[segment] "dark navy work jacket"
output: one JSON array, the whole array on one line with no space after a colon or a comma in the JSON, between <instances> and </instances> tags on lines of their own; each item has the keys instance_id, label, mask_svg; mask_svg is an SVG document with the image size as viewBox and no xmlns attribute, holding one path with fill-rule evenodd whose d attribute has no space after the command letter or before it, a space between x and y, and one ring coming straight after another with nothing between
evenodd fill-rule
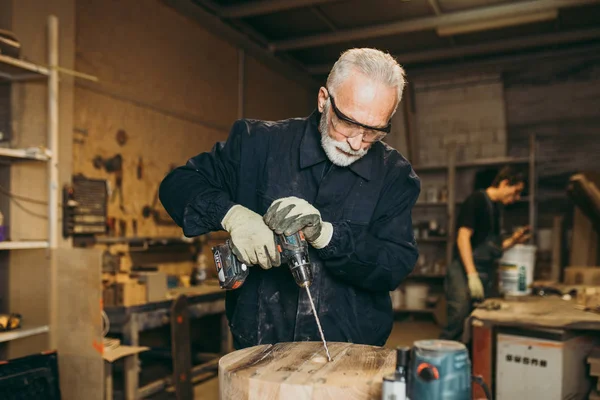
<instances>
[{"instance_id":1,"label":"dark navy work jacket","mask_svg":"<svg viewBox=\"0 0 600 400\"><path fill-rule=\"evenodd\" d=\"M412 270L418 255L412 227L411 210L420 192L420 181L407 160L397 151L381 142L373 144L365 156L347 167L339 167L331 164L321 146L318 125L321 114L315 111L309 117L272 122L245 119L236 121L226 142L216 144L211 152L201 153L170 173L161 184L159 193L162 204L188 238L223 229L220 222L233 204L239 204L263 216L275 199L292 196L305 199L319 210L323 220L333 224L333 236L328 246L319 250L309 248L314 270L314 281L310 287L327 341L383 345L391 332L393 317L389 292L395 289ZM268 270L253 266L245 283L239 288L226 293L226 311L236 348L290 341L317 341L321 339L305 291L297 286L287 266L283 264Z\"/></svg>"}]
</instances>

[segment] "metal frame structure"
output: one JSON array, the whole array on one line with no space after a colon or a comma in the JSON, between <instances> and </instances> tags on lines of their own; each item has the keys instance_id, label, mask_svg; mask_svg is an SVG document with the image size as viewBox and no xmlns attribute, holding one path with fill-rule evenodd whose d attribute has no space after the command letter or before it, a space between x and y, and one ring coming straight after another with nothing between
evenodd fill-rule
<instances>
[{"instance_id":1,"label":"metal frame structure","mask_svg":"<svg viewBox=\"0 0 600 400\"><path fill-rule=\"evenodd\" d=\"M532 35L465 45L457 45L453 36L461 32L477 32L538 22L555 20L560 10L596 4L600 4L600 0L528 0L503 4L488 5L457 11L445 11L441 0L426 0L432 14L412 19L392 21L364 26L347 26L341 29L332 20L333 15L326 13L320 6L334 5L342 0L257 0L229 6L220 5L214 0L162 0L181 13L194 19L232 44L241 48L291 79L316 86L316 79L327 73L333 64L301 62L288 52L299 50L345 44L352 48L353 42L409 33L416 33L432 30L442 37L447 38L450 45L446 48L433 48L394 54L400 63L406 65L451 59L498 54L508 51L531 49L542 46L564 45L570 43L600 40L600 29L594 27ZM257 31L250 23L255 19L272 14L301 9L308 10L323 23L323 32L303 36L272 39Z\"/></svg>"},{"instance_id":2,"label":"metal frame structure","mask_svg":"<svg viewBox=\"0 0 600 400\"><path fill-rule=\"evenodd\" d=\"M414 166L415 171L419 174L437 173L438 174L445 173L447 178L448 196L447 203L417 203L417 205L426 207L439 206L445 206L447 222L447 238L435 238L435 240L417 239L417 241L446 243L446 266L448 267L452 261L454 244L456 239L454 229L456 225L457 211L456 191L457 169L463 169L512 164L528 166L529 192L527 199L529 206L529 223L532 228L532 232L536 232L537 220L537 186L536 155L537 145L536 138L533 133L530 137L529 157L504 157L491 159L477 160L470 162L456 163L456 147L455 143L450 143L447 149L448 153L448 161L446 165ZM432 286L438 287L442 284L445 274L441 275L432 274L428 275L415 274L409 275L409 279L428 283ZM430 308L420 309L409 309L405 308L394 311L398 313L421 314L432 314L438 323L443 319L439 314L439 306ZM533 234L529 241L532 245L535 241Z\"/></svg>"}]
</instances>

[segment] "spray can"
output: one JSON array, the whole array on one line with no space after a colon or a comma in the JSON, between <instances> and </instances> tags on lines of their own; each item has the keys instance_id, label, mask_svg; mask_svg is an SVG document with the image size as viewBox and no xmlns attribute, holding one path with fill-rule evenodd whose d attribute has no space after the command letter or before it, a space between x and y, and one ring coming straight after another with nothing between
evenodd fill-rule
<instances>
[{"instance_id":1,"label":"spray can","mask_svg":"<svg viewBox=\"0 0 600 400\"><path fill-rule=\"evenodd\" d=\"M383 381L382 396L382 400L410 400L408 396L408 381L411 349L408 347L400 347L395 351L397 352L396 369L394 373L384 377Z\"/></svg>"}]
</instances>

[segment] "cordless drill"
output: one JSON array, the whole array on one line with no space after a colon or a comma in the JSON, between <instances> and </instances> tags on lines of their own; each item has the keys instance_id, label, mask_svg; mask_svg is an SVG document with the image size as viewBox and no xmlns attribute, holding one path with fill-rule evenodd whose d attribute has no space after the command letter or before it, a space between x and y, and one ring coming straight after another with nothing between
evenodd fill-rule
<instances>
[{"instance_id":1,"label":"cordless drill","mask_svg":"<svg viewBox=\"0 0 600 400\"><path fill-rule=\"evenodd\" d=\"M308 245L302 232L300 231L288 236L280 235L276 235L277 250L280 252L282 263L287 263L296 282L301 287L307 287L311 284L313 277L308 251ZM217 270L218 278L222 289L231 290L239 288L245 281L249 273L249 266L238 260L231 250L231 244L228 239L226 243L213 247L212 250Z\"/></svg>"},{"instance_id":2,"label":"cordless drill","mask_svg":"<svg viewBox=\"0 0 600 400\"><path fill-rule=\"evenodd\" d=\"M312 268L309 257L308 248L308 244L301 230L289 236L281 235L276 235L276 239L277 249L281 256L281 261L288 264L293 277L299 287L305 288L316 323L327 355L328 361L332 360L324 335L319 318L316 311L313 299L309 289L313 279ZM225 243L212 248L214 258L217 270L219 282L222 289L231 290L239 288L244 282L249 274L249 266L239 261L232 251L229 240Z\"/></svg>"}]
</instances>

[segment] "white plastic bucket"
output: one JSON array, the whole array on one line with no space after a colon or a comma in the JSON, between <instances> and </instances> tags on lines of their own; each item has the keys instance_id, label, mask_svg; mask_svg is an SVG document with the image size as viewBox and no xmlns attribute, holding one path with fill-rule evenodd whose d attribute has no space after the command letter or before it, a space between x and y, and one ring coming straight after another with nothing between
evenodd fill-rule
<instances>
[{"instance_id":1,"label":"white plastic bucket","mask_svg":"<svg viewBox=\"0 0 600 400\"><path fill-rule=\"evenodd\" d=\"M425 284L415 283L408 283L405 287L405 295L404 302L407 309L426 309L426 302L429 290L429 285Z\"/></svg>"},{"instance_id":2,"label":"white plastic bucket","mask_svg":"<svg viewBox=\"0 0 600 400\"><path fill-rule=\"evenodd\" d=\"M534 270L535 266L536 246L519 244L506 251L500 261L499 280L500 292L507 295L513 295L517 296L530 294L533 281Z\"/></svg>"}]
</instances>

